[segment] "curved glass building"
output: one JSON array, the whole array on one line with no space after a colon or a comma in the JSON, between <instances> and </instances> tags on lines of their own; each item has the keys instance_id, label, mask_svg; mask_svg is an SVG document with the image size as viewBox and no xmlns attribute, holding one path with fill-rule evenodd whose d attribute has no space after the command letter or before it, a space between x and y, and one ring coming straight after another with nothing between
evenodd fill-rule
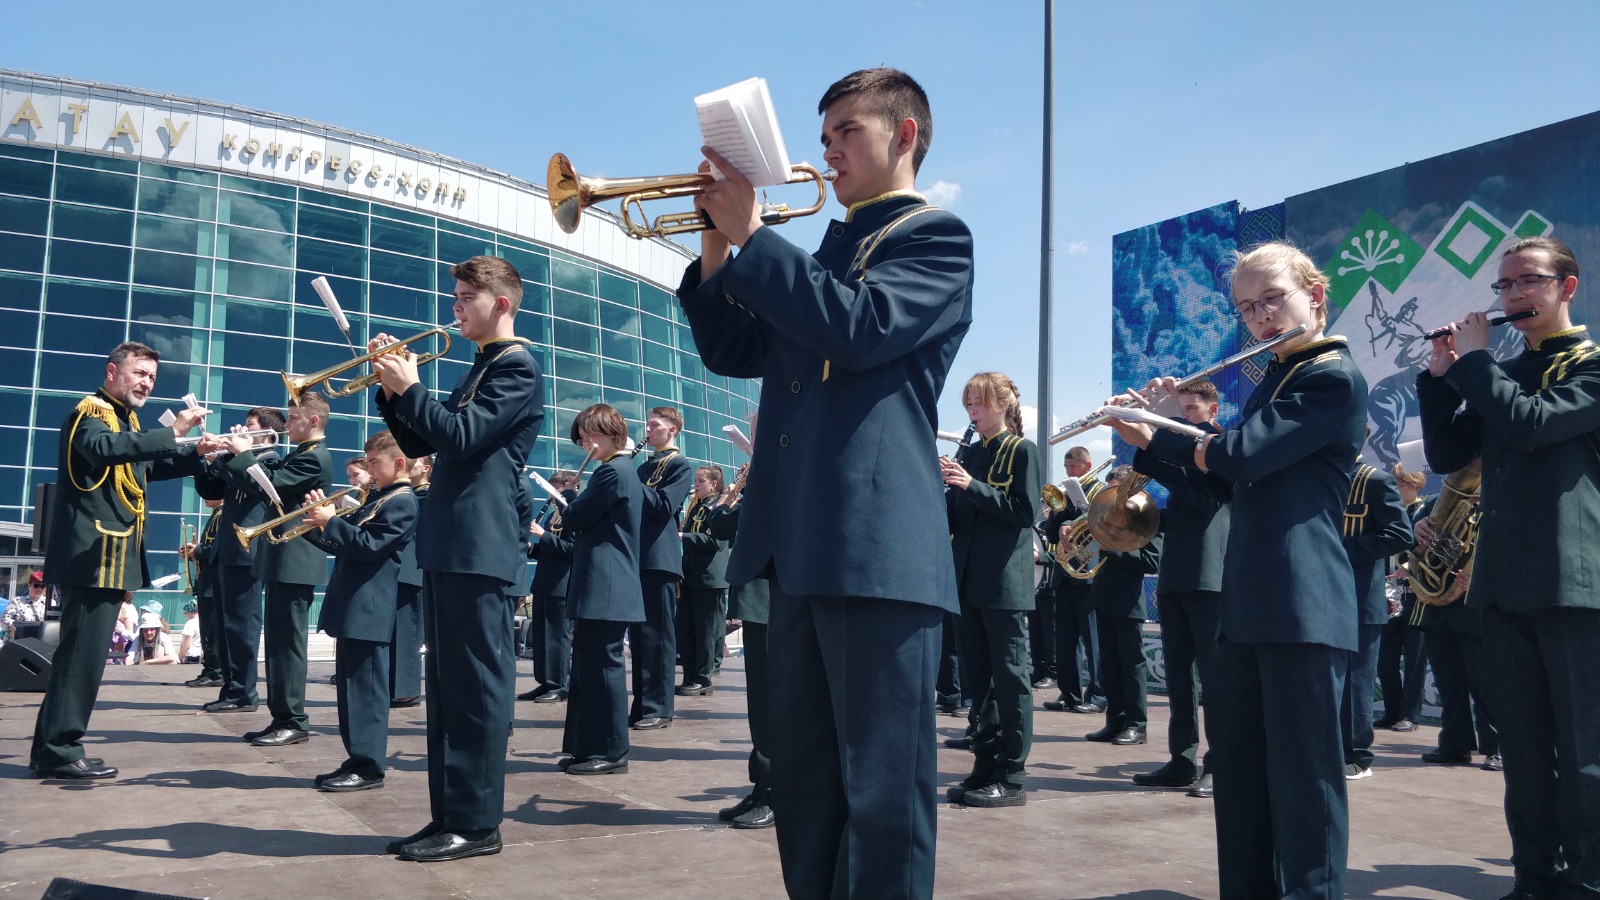
<instances>
[{"instance_id":1,"label":"curved glass building","mask_svg":"<svg viewBox=\"0 0 1600 900\"><path fill-rule=\"evenodd\" d=\"M528 462L539 470L576 466L581 454L565 439L574 413L593 402L610 402L637 426L655 404L679 407L687 424L679 445L690 459L736 467L744 458L723 436L722 425L740 424L755 407L759 384L707 374L671 292L693 254L669 240L631 240L609 213L591 210L573 236L556 229L542 187L470 163L319 123L217 103L0 69L0 521L30 522L36 483L53 481L59 425L71 407L102 382L106 353L123 339L145 342L162 353L156 393L144 411L144 428L191 391L212 410L211 431L241 422L247 408L287 402L280 370L305 374L351 358L351 350L309 283L326 275L360 343L380 331L406 336L451 320L452 264L479 253L503 256L517 266L526 286L516 331L530 340L547 380L545 433ZM148 539L153 575L177 572L181 522L199 523L200 503L186 481L152 485ZM337 466L359 453L368 434L383 428L368 396L333 399L328 439ZM428 386L448 392L470 362L473 346L457 338L445 359L422 370Z\"/></svg>"}]
</instances>

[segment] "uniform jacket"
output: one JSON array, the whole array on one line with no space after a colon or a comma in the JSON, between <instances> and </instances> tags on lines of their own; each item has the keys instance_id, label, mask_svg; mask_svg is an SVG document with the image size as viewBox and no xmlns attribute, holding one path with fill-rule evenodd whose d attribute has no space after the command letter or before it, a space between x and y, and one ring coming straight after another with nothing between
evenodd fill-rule
<instances>
[{"instance_id":1,"label":"uniform jacket","mask_svg":"<svg viewBox=\"0 0 1600 900\"><path fill-rule=\"evenodd\" d=\"M1158 573L1164 546L1162 534L1158 533L1144 547L1131 551L1101 551L1103 562L1095 577L1091 591L1093 606L1097 615L1144 620L1147 615L1142 601L1145 576Z\"/></svg>"},{"instance_id":2,"label":"uniform jacket","mask_svg":"<svg viewBox=\"0 0 1600 900\"><path fill-rule=\"evenodd\" d=\"M1600 608L1600 355L1583 327L1547 337L1504 364L1495 362L1487 351L1467 352L1439 379L1422 372L1417 380L1428 463L1436 472L1449 473L1482 456L1481 517L1467 605L1515 612L1550 607Z\"/></svg>"},{"instance_id":3,"label":"uniform jacket","mask_svg":"<svg viewBox=\"0 0 1600 900\"><path fill-rule=\"evenodd\" d=\"M219 547L218 538L224 536L220 530L222 507L218 506L210 510L206 523L202 526L197 536L193 561L195 574L192 592L198 597L201 593L212 595L216 594L214 576Z\"/></svg>"},{"instance_id":4,"label":"uniform jacket","mask_svg":"<svg viewBox=\"0 0 1600 900\"><path fill-rule=\"evenodd\" d=\"M1342 540L1353 571L1358 603L1359 625L1382 625L1388 621L1388 602L1384 584L1392 555L1411 549L1415 540L1410 521L1392 476L1365 463L1358 463L1351 482L1342 531Z\"/></svg>"},{"instance_id":5,"label":"uniform jacket","mask_svg":"<svg viewBox=\"0 0 1600 900\"><path fill-rule=\"evenodd\" d=\"M399 584L419 588L423 586L422 571L417 561L417 542L413 528L413 538L406 543L402 556ZM430 485L426 484L419 486L412 485L413 497L417 507L417 517L419 522L430 490Z\"/></svg>"},{"instance_id":6,"label":"uniform jacket","mask_svg":"<svg viewBox=\"0 0 1600 900\"><path fill-rule=\"evenodd\" d=\"M965 490L951 489L945 492L953 558L961 604L977 608L1021 610L1034 609L1032 515L1041 495L1042 469L1039 451L1031 441L1005 431L971 445L961 463L972 479Z\"/></svg>"},{"instance_id":7,"label":"uniform jacket","mask_svg":"<svg viewBox=\"0 0 1600 900\"><path fill-rule=\"evenodd\" d=\"M685 515L684 530L682 534L683 582L684 589L727 589L726 570L731 534L724 531L725 524L717 506L719 494L710 494L706 498L691 500Z\"/></svg>"},{"instance_id":8,"label":"uniform jacket","mask_svg":"<svg viewBox=\"0 0 1600 900\"><path fill-rule=\"evenodd\" d=\"M1137 450L1132 463L1134 471L1147 475L1168 490L1168 501L1161 518L1163 539L1157 593L1168 596L1199 591L1219 592L1222 588L1225 551L1231 518L1230 506L1214 497L1204 485L1195 483L1204 479L1203 473L1158 458L1147 450ZM1215 434L1221 429L1211 423L1196 426Z\"/></svg>"},{"instance_id":9,"label":"uniform jacket","mask_svg":"<svg viewBox=\"0 0 1600 900\"><path fill-rule=\"evenodd\" d=\"M218 565L251 567L253 563L255 542L248 546L242 545L237 538L235 526L249 528L275 517L277 513L259 491L250 491L234 486L226 476L222 464L229 456L223 455L204 465L203 473L195 479L196 492L204 499L222 500L221 514L218 524L214 563ZM278 453L275 447L253 451L256 460L264 466L277 460Z\"/></svg>"},{"instance_id":10,"label":"uniform jacket","mask_svg":"<svg viewBox=\"0 0 1600 900\"><path fill-rule=\"evenodd\" d=\"M770 583L766 577L756 577L742 584L730 584L728 618L742 621L763 624L768 623L770 612ZM730 507L722 507L716 512L717 529L728 535L731 542L737 534L743 504L740 500Z\"/></svg>"},{"instance_id":11,"label":"uniform jacket","mask_svg":"<svg viewBox=\"0 0 1600 900\"><path fill-rule=\"evenodd\" d=\"M558 507L552 514L545 526L545 534L531 544L529 551L530 556L538 561L530 587L530 594L540 596L565 597L568 593L573 551L573 539L566 529L564 511ZM578 496L576 491L569 489L562 493L569 504Z\"/></svg>"},{"instance_id":12,"label":"uniform jacket","mask_svg":"<svg viewBox=\"0 0 1600 900\"><path fill-rule=\"evenodd\" d=\"M524 340L515 338L488 342L476 355L472 366L443 403L436 400L420 382L396 397L375 392L380 413L408 458L437 454L430 480L430 499L421 506L416 537L418 564L427 572L489 575L510 586L526 578L526 544L531 505L526 505L524 466L544 419L542 375Z\"/></svg>"},{"instance_id":13,"label":"uniform jacket","mask_svg":"<svg viewBox=\"0 0 1600 900\"><path fill-rule=\"evenodd\" d=\"M627 622L644 622L644 599L639 573L639 555L642 511L646 489L637 477L627 457L620 454L596 468L587 485L570 504L564 517L564 528L574 536L572 570L568 585L566 610L569 618Z\"/></svg>"},{"instance_id":14,"label":"uniform jacket","mask_svg":"<svg viewBox=\"0 0 1600 900\"><path fill-rule=\"evenodd\" d=\"M681 576L683 560L682 545L678 535L684 501L693 489L694 468L675 447L655 451L637 470L637 476L645 487L641 539L641 570L665 572Z\"/></svg>"},{"instance_id":15,"label":"uniform jacket","mask_svg":"<svg viewBox=\"0 0 1600 900\"><path fill-rule=\"evenodd\" d=\"M85 397L65 418L60 430L57 468L58 488L53 492L44 575L46 584L132 591L149 585L149 573L145 554L146 492L147 483L198 474L201 464L192 447L179 447L170 427L142 433L135 412L103 390Z\"/></svg>"},{"instance_id":16,"label":"uniform jacket","mask_svg":"<svg viewBox=\"0 0 1600 900\"><path fill-rule=\"evenodd\" d=\"M334 566L325 594L318 627L333 637L388 644L394 631L400 575L405 548L413 540L418 508L409 482L398 481L368 495L361 508L347 516L330 519L319 535L315 532L307 537L334 558Z\"/></svg>"},{"instance_id":17,"label":"uniform jacket","mask_svg":"<svg viewBox=\"0 0 1600 900\"><path fill-rule=\"evenodd\" d=\"M264 506L264 518L276 518L279 514L267 504L267 495L248 473L248 469L259 462L281 498L284 512L290 512L304 505L306 495L312 490L328 491L332 485L332 460L323 437L301 443L282 457L270 455L259 458L253 453L220 457L212 469L234 489L256 497ZM251 571L257 581L304 585L324 584L328 576L327 555L302 536L282 544L272 544L263 536L253 541ZM300 524L297 518L273 530L279 534Z\"/></svg>"},{"instance_id":18,"label":"uniform jacket","mask_svg":"<svg viewBox=\"0 0 1600 900\"><path fill-rule=\"evenodd\" d=\"M1367 387L1342 338L1327 338L1302 347L1281 360L1274 358L1244 408L1240 422L1211 441L1207 449L1208 478L1198 480L1218 499L1229 498L1232 504L1221 605L1221 633L1235 643L1315 643L1353 651L1357 642L1357 611L1353 581L1339 534L1351 476L1366 427ZM1149 449L1159 458L1192 468L1194 441L1173 431L1157 429Z\"/></svg>"},{"instance_id":19,"label":"uniform jacket","mask_svg":"<svg viewBox=\"0 0 1600 900\"><path fill-rule=\"evenodd\" d=\"M936 209L902 220L926 202L916 194L898 192L854 205L843 221L832 221L818 251L809 256L767 226L757 230L733 259L703 280L699 261L690 264L678 293L706 368L720 375L763 379L755 448L744 495L749 511L736 540L728 572L730 583L746 583L772 565L783 590L792 595L871 596L957 609L953 564L946 563L949 534L943 512L935 442L937 400L957 350L971 322L972 242L968 228L955 216Z\"/></svg>"}]
</instances>

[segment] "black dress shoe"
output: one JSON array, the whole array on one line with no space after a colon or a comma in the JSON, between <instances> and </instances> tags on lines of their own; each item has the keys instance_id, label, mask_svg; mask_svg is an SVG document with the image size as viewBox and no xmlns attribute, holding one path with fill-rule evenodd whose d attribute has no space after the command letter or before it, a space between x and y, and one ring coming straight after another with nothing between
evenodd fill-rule
<instances>
[{"instance_id":1,"label":"black dress shoe","mask_svg":"<svg viewBox=\"0 0 1600 900\"><path fill-rule=\"evenodd\" d=\"M102 760L93 765L88 758L83 758L51 769L32 769L33 777L41 779L98 779L115 777L118 773L117 768L104 765Z\"/></svg>"},{"instance_id":2,"label":"black dress shoe","mask_svg":"<svg viewBox=\"0 0 1600 900\"><path fill-rule=\"evenodd\" d=\"M351 792L368 790L383 787L384 781L384 776L369 777L353 772L345 772L323 780L318 785L320 790L328 792Z\"/></svg>"},{"instance_id":3,"label":"black dress shoe","mask_svg":"<svg viewBox=\"0 0 1600 900\"><path fill-rule=\"evenodd\" d=\"M1062 712L1071 711L1073 705L1063 700L1049 700L1042 703L1043 708L1050 711L1057 711Z\"/></svg>"},{"instance_id":4,"label":"black dress shoe","mask_svg":"<svg viewBox=\"0 0 1600 900\"><path fill-rule=\"evenodd\" d=\"M411 708L420 705L421 701L421 696L413 696L409 697L395 698L390 701L390 709L403 708Z\"/></svg>"},{"instance_id":5,"label":"black dress shoe","mask_svg":"<svg viewBox=\"0 0 1600 900\"><path fill-rule=\"evenodd\" d=\"M949 738L944 740L944 746L952 749L965 750L972 750L973 740L970 736L960 736L962 737Z\"/></svg>"},{"instance_id":6,"label":"black dress shoe","mask_svg":"<svg viewBox=\"0 0 1600 900\"><path fill-rule=\"evenodd\" d=\"M533 701L549 692L550 689L544 685L539 685L533 689L516 695L517 700Z\"/></svg>"},{"instance_id":7,"label":"black dress shoe","mask_svg":"<svg viewBox=\"0 0 1600 900\"><path fill-rule=\"evenodd\" d=\"M601 758L596 758L579 762L575 762L566 767L564 771L570 775L578 775L582 776L612 774L626 774L630 766L626 760L613 761Z\"/></svg>"},{"instance_id":8,"label":"black dress shoe","mask_svg":"<svg viewBox=\"0 0 1600 900\"><path fill-rule=\"evenodd\" d=\"M711 696L715 693L713 686L709 684L692 684L690 685L681 685L675 688L675 695L680 696Z\"/></svg>"},{"instance_id":9,"label":"black dress shoe","mask_svg":"<svg viewBox=\"0 0 1600 900\"><path fill-rule=\"evenodd\" d=\"M1020 788L1002 783L995 783L966 791L961 801L964 805L983 808L1011 807L1025 805L1026 801L1026 792Z\"/></svg>"},{"instance_id":10,"label":"black dress shoe","mask_svg":"<svg viewBox=\"0 0 1600 900\"><path fill-rule=\"evenodd\" d=\"M184 686L194 688L199 688L220 687L223 683L221 679L215 676L202 674L195 678L184 682Z\"/></svg>"},{"instance_id":11,"label":"black dress shoe","mask_svg":"<svg viewBox=\"0 0 1600 900\"><path fill-rule=\"evenodd\" d=\"M474 839L463 835L441 831L431 836L405 845L397 852L400 859L423 862L447 861L485 855L498 854L502 848L500 832L497 827L482 837Z\"/></svg>"},{"instance_id":12,"label":"black dress shoe","mask_svg":"<svg viewBox=\"0 0 1600 900\"><path fill-rule=\"evenodd\" d=\"M1082 714L1101 714L1105 712L1105 707L1094 703L1084 702L1075 705L1071 707L1071 712Z\"/></svg>"},{"instance_id":13,"label":"black dress shoe","mask_svg":"<svg viewBox=\"0 0 1600 900\"><path fill-rule=\"evenodd\" d=\"M670 717L654 716L647 716L632 724L631 728L635 730L652 730L664 728L670 726L672 720Z\"/></svg>"},{"instance_id":14,"label":"black dress shoe","mask_svg":"<svg viewBox=\"0 0 1600 900\"><path fill-rule=\"evenodd\" d=\"M1110 743L1119 735L1120 730L1108 725L1100 729L1085 736L1085 740L1093 742L1103 742Z\"/></svg>"},{"instance_id":15,"label":"black dress shoe","mask_svg":"<svg viewBox=\"0 0 1600 900\"><path fill-rule=\"evenodd\" d=\"M961 804L966 792L984 786L984 782L970 775L959 783L947 789L945 794L947 802Z\"/></svg>"},{"instance_id":16,"label":"black dress shoe","mask_svg":"<svg viewBox=\"0 0 1600 900\"><path fill-rule=\"evenodd\" d=\"M241 739L248 743L252 742L259 738L271 733L274 729L270 726L264 729L246 732L241 735Z\"/></svg>"},{"instance_id":17,"label":"black dress shoe","mask_svg":"<svg viewBox=\"0 0 1600 900\"><path fill-rule=\"evenodd\" d=\"M202 711L213 713L238 712L255 712L258 708L258 702L240 702L221 700L215 700L205 704L201 707Z\"/></svg>"},{"instance_id":18,"label":"black dress shoe","mask_svg":"<svg viewBox=\"0 0 1600 900\"><path fill-rule=\"evenodd\" d=\"M1205 799L1211 799L1214 793L1213 782L1213 775L1209 772L1203 772L1199 778L1186 794L1190 797Z\"/></svg>"},{"instance_id":19,"label":"black dress shoe","mask_svg":"<svg viewBox=\"0 0 1600 900\"><path fill-rule=\"evenodd\" d=\"M1146 733L1138 729L1130 727L1123 729L1112 738L1111 743L1121 746L1141 745L1147 743L1147 737Z\"/></svg>"},{"instance_id":20,"label":"black dress shoe","mask_svg":"<svg viewBox=\"0 0 1600 900\"><path fill-rule=\"evenodd\" d=\"M429 838L441 833L441 827L435 823L431 822L419 831L407 837L388 842L385 849L386 854L398 854L406 845Z\"/></svg>"},{"instance_id":21,"label":"black dress shoe","mask_svg":"<svg viewBox=\"0 0 1600 900\"><path fill-rule=\"evenodd\" d=\"M1051 688L1057 685L1056 679L1046 676L1032 682L1032 688L1041 690Z\"/></svg>"},{"instance_id":22,"label":"black dress shoe","mask_svg":"<svg viewBox=\"0 0 1600 900\"><path fill-rule=\"evenodd\" d=\"M559 759L556 764L559 770L564 772L572 765L581 761L571 756L566 756Z\"/></svg>"},{"instance_id":23,"label":"black dress shoe","mask_svg":"<svg viewBox=\"0 0 1600 900\"><path fill-rule=\"evenodd\" d=\"M1413 732L1417 730L1416 724L1408 719L1402 719L1389 726L1389 729L1396 732L1405 733Z\"/></svg>"},{"instance_id":24,"label":"black dress shoe","mask_svg":"<svg viewBox=\"0 0 1600 900\"><path fill-rule=\"evenodd\" d=\"M277 728L250 741L252 746L265 747L277 747L308 742L310 736L309 732L303 730L288 728Z\"/></svg>"},{"instance_id":25,"label":"black dress shoe","mask_svg":"<svg viewBox=\"0 0 1600 900\"><path fill-rule=\"evenodd\" d=\"M1436 749L1424 752L1420 758L1425 763L1441 765L1470 765L1472 760L1472 754L1468 751L1447 751Z\"/></svg>"},{"instance_id":26,"label":"black dress shoe","mask_svg":"<svg viewBox=\"0 0 1600 900\"><path fill-rule=\"evenodd\" d=\"M724 821L733 821L751 810L763 805L759 801L754 793L746 796L733 806L718 811L718 818Z\"/></svg>"},{"instance_id":27,"label":"black dress shoe","mask_svg":"<svg viewBox=\"0 0 1600 900\"><path fill-rule=\"evenodd\" d=\"M1498 754L1486 755L1481 765L1482 769L1490 771L1504 771L1504 765L1502 756Z\"/></svg>"},{"instance_id":28,"label":"black dress shoe","mask_svg":"<svg viewBox=\"0 0 1600 900\"><path fill-rule=\"evenodd\" d=\"M1164 766L1158 769L1148 773L1135 774L1132 778L1134 784L1147 787L1176 788L1186 788L1196 783L1198 779L1197 773L1193 772L1186 773L1174 769L1170 766Z\"/></svg>"},{"instance_id":29,"label":"black dress shoe","mask_svg":"<svg viewBox=\"0 0 1600 900\"><path fill-rule=\"evenodd\" d=\"M954 715L958 706L956 703L944 702L936 703L936 710L939 714L950 715Z\"/></svg>"},{"instance_id":30,"label":"black dress shoe","mask_svg":"<svg viewBox=\"0 0 1600 900\"><path fill-rule=\"evenodd\" d=\"M731 821L731 827L738 829L756 829L769 828L775 826L775 814L769 806L757 806Z\"/></svg>"},{"instance_id":31,"label":"black dress shoe","mask_svg":"<svg viewBox=\"0 0 1600 900\"><path fill-rule=\"evenodd\" d=\"M315 786L320 787L325 781L336 778L346 773L346 770L341 768L331 772L318 775L314 777L313 782Z\"/></svg>"},{"instance_id":32,"label":"black dress shoe","mask_svg":"<svg viewBox=\"0 0 1600 900\"><path fill-rule=\"evenodd\" d=\"M545 693L538 697L534 698L533 702L538 703L548 703L565 702L568 698L568 691L565 689L557 689Z\"/></svg>"}]
</instances>

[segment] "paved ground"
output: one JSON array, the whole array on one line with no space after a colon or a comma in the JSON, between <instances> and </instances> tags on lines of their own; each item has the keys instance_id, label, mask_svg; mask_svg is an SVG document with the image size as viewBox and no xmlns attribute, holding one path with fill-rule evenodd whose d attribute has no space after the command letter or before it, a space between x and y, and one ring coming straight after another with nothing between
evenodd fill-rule
<instances>
[{"instance_id":1,"label":"paved ground","mask_svg":"<svg viewBox=\"0 0 1600 900\"><path fill-rule=\"evenodd\" d=\"M746 740L741 659L731 659L714 698L681 700L673 727L637 736L629 775L578 779L555 770L564 706L519 702L508 767L504 853L497 856L432 865L401 862L381 854L386 838L410 833L428 820L423 746L425 706L391 714L391 769L385 789L352 794L316 793L309 780L343 759L334 723L331 663L313 663L308 705L316 734L309 743L269 752L249 747L237 735L265 724L266 713L220 716L195 712L207 693L176 685L194 669L111 668L91 725L90 750L123 770L117 781L82 784L28 779L25 756L40 694L0 694L0 897L39 898L54 875L193 897L240 898L516 897L635 896L657 898L782 897L773 832L731 831L715 815L745 793ZM1165 755L1165 699L1152 698L1151 745L1123 749L1082 741L1099 723L1088 716L1038 712L1029 805L990 812L940 805L937 892L941 897L1086 898L1216 897L1214 838L1210 802L1133 787L1128 776L1155 766ZM1424 767L1416 755L1434 745L1436 728L1408 734L1380 733L1375 777L1351 784L1350 896L1498 898L1510 890L1509 843L1500 809L1501 776L1480 769ZM966 773L966 754L940 749L941 789ZM940 717L940 737L957 734L957 720ZM519 690L533 686L524 660Z\"/></svg>"}]
</instances>

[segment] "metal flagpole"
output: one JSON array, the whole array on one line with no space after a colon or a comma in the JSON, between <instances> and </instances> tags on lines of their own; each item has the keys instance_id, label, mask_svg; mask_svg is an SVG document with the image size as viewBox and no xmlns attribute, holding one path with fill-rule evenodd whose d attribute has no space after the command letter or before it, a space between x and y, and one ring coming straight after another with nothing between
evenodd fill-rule
<instances>
[{"instance_id":1,"label":"metal flagpole","mask_svg":"<svg viewBox=\"0 0 1600 900\"><path fill-rule=\"evenodd\" d=\"M1038 415L1036 444L1043 449L1051 430L1051 403L1053 332L1052 274L1053 268L1053 12L1054 0L1045 0L1043 115L1041 243L1039 323Z\"/></svg>"}]
</instances>

